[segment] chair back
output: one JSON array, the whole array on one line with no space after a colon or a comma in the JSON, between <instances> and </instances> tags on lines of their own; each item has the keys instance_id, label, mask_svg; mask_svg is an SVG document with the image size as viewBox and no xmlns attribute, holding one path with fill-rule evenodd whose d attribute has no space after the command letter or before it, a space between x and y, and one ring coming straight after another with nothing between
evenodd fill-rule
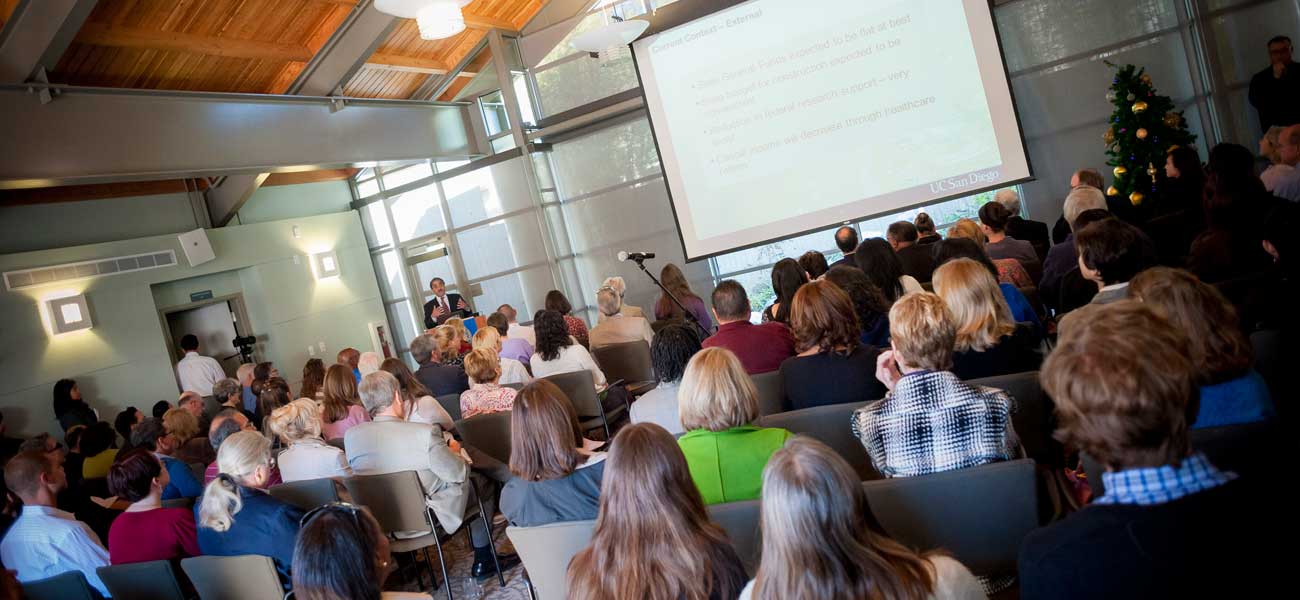
<instances>
[{"instance_id":1,"label":"chair back","mask_svg":"<svg viewBox=\"0 0 1300 600\"><path fill-rule=\"evenodd\" d=\"M23 595L27 600L101 600L102 596L98 591L91 587L84 574L79 571L68 571L52 577L28 582L21 584Z\"/></svg>"},{"instance_id":2,"label":"chair back","mask_svg":"<svg viewBox=\"0 0 1300 600\"><path fill-rule=\"evenodd\" d=\"M870 508L888 534L902 543L919 551L941 548L949 552L976 575L992 576L1016 573L1019 548L1026 535L1038 526L1038 504L1034 462L1028 458L927 475L876 480L863 483Z\"/></svg>"},{"instance_id":3,"label":"chair back","mask_svg":"<svg viewBox=\"0 0 1300 600\"><path fill-rule=\"evenodd\" d=\"M511 449L511 411L501 411L492 413L480 414L456 422L456 430L464 442L503 463L509 464Z\"/></svg>"},{"instance_id":4,"label":"chair back","mask_svg":"<svg viewBox=\"0 0 1300 600\"><path fill-rule=\"evenodd\" d=\"M500 383L501 387L509 388L513 389L517 391L522 390L525 384L518 382L508 383L501 384Z\"/></svg>"},{"instance_id":5,"label":"chair back","mask_svg":"<svg viewBox=\"0 0 1300 600\"><path fill-rule=\"evenodd\" d=\"M282 600L284 593L273 561L270 557L258 555L243 555L239 556L203 556L187 558L181 561L181 567L192 583L202 600Z\"/></svg>"},{"instance_id":6,"label":"chair back","mask_svg":"<svg viewBox=\"0 0 1300 600\"><path fill-rule=\"evenodd\" d=\"M594 381L591 371L581 370L572 372L556 374L542 378L556 385L569 399L579 417L591 417L601 415L601 409L594 385Z\"/></svg>"},{"instance_id":7,"label":"chair back","mask_svg":"<svg viewBox=\"0 0 1300 600\"><path fill-rule=\"evenodd\" d=\"M1043 391L1040 384L1038 370L1021 373L971 380L966 383L1007 391L1014 400L1015 411L1012 416L1013 426L1027 455L1039 464L1053 468L1064 467L1064 447L1052 437L1056 427L1053 402Z\"/></svg>"},{"instance_id":8,"label":"chair back","mask_svg":"<svg viewBox=\"0 0 1300 600\"><path fill-rule=\"evenodd\" d=\"M327 445L337 448L346 452L345 442L345 438L339 437L341 438L333 438L325 441Z\"/></svg>"},{"instance_id":9,"label":"chair back","mask_svg":"<svg viewBox=\"0 0 1300 600\"><path fill-rule=\"evenodd\" d=\"M765 373L751 375L751 379L756 388L759 411L760 416L767 416L788 411L789 406L785 396L781 374L778 370Z\"/></svg>"},{"instance_id":10,"label":"chair back","mask_svg":"<svg viewBox=\"0 0 1300 600\"><path fill-rule=\"evenodd\" d=\"M199 463L189 463L188 466L191 471L191 474L195 476L196 481L203 482L206 478L206 466Z\"/></svg>"},{"instance_id":11,"label":"chair back","mask_svg":"<svg viewBox=\"0 0 1300 600\"><path fill-rule=\"evenodd\" d=\"M595 527L595 521L578 521L553 524L535 527L508 527L506 532L525 568L538 600L564 600L568 598L567 569L572 558L589 544Z\"/></svg>"},{"instance_id":12,"label":"chair back","mask_svg":"<svg viewBox=\"0 0 1300 600\"><path fill-rule=\"evenodd\" d=\"M649 344L643 341L633 341L624 343L612 344L592 349L593 358L610 381L615 381L621 379L629 383L656 381L652 363Z\"/></svg>"},{"instance_id":13,"label":"chair back","mask_svg":"<svg viewBox=\"0 0 1300 600\"><path fill-rule=\"evenodd\" d=\"M445 409L454 422L461 419L460 400L460 394L445 394L436 397L437 402Z\"/></svg>"},{"instance_id":14,"label":"chair back","mask_svg":"<svg viewBox=\"0 0 1300 600\"><path fill-rule=\"evenodd\" d=\"M1285 397L1282 385L1282 367L1284 363L1282 359L1283 335L1280 330L1261 330L1251 334L1250 339L1254 352L1254 368L1261 375L1268 385L1274 399L1279 399Z\"/></svg>"},{"instance_id":15,"label":"chair back","mask_svg":"<svg viewBox=\"0 0 1300 600\"><path fill-rule=\"evenodd\" d=\"M762 541L760 524L761 504L759 500L749 500L711 505L707 507L712 521L723 528L728 535L748 574L752 577L757 571L761 557Z\"/></svg>"},{"instance_id":16,"label":"chair back","mask_svg":"<svg viewBox=\"0 0 1300 600\"><path fill-rule=\"evenodd\" d=\"M99 567L96 572L115 600L187 600L177 579L171 560L167 560L154 561Z\"/></svg>"},{"instance_id":17,"label":"chair back","mask_svg":"<svg viewBox=\"0 0 1300 600\"><path fill-rule=\"evenodd\" d=\"M343 479L344 483L354 503L368 507L385 533L405 531L434 531L431 515L425 501L424 489L415 471L402 471L394 473L371 475L357 475Z\"/></svg>"},{"instance_id":18,"label":"chair back","mask_svg":"<svg viewBox=\"0 0 1300 600\"><path fill-rule=\"evenodd\" d=\"M773 427L786 429L794 433L807 435L824 443L834 450L849 463L862 480L871 480L880 478L860 440L854 436L851 425L852 413L857 409L865 406L868 402L857 402L816 407L766 416L759 419L759 424L764 427Z\"/></svg>"},{"instance_id":19,"label":"chair back","mask_svg":"<svg viewBox=\"0 0 1300 600\"><path fill-rule=\"evenodd\" d=\"M161 508L184 508L188 509L193 507L195 498L185 497L180 498L175 498L161 501Z\"/></svg>"},{"instance_id":20,"label":"chair back","mask_svg":"<svg viewBox=\"0 0 1300 600\"><path fill-rule=\"evenodd\" d=\"M335 480L328 478L315 479L281 483L268 489L268 493L276 499L306 511L308 511L323 505L339 501L340 497Z\"/></svg>"}]
</instances>

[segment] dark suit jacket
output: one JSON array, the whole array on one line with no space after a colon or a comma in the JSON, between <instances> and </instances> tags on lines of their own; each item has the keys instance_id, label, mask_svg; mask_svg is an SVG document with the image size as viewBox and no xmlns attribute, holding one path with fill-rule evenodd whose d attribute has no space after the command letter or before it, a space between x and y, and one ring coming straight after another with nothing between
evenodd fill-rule
<instances>
[{"instance_id":1,"label":"dark suit jacket","mask_svg":"<svg viewBox=\"0 0 1300 600\"><path fill-rule=\"evenodd\" d=\"M457 309L457 305L462 299L461 295L453 293L447 293L446 297L449 304L448 308L450 312L436 320L431 317L431 311L438 306L438 300L436 297L425 303L423 307L424 321L426 329L431 329L445 322L448 318L455 317L467 318L474 315L473 310L467 310Z\"/></svg>"},{"instance_id":2,"label":"dark suit jacket","mask_svg":"<svg viewBox=\"0 0 1300 600\"><path fill-rule=\"evenodd\" d=\"M1006 226L1006 233L1010 238L1026 241L1032 244L1040 262L1045 260L1050 244L1048 227L1045 223L1029 220L1014 215L1008 222Z\"/></svg>"},{"instance_id":3,"label":"dark suit jacket","mask_svg":"<svg viewBox=\"0 0 1300 600\"><path fill-rule=\"evenodd\" d=\"M446 365L431 362L422 365L415 373L417 380L432 392L435 397L452 393L459 394L469 389L468 377L462 367Z\"/></svg>"},{"instance_id":4,"label":"dark suit jacket","mask_svg":"<svg viewBox=\"0 0 1300 600\"><path fill-rule=\"evenodd\" d=\"M897 254L902 264L904 274L912 276L920 283L927 283L931 281L933 272L935 268L931 246L913 245L898 250Z\"/></svg>"},{"instance_id":5,"label":"dark suit jacket","mask_svg":"<svg viewBox=\"0 0 1300 600\"><path fill-rule=\"evenodd\" d=\"M840 259L829 266L833 268L837 266L848 266L857 268L858 266L854 259L853 252L845 255Z\"/></svg>"}]
</instances>

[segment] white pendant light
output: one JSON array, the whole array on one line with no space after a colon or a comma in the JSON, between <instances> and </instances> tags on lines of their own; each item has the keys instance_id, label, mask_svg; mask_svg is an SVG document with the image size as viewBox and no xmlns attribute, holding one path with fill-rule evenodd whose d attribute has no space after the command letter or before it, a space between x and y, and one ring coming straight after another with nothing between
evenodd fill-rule
<instances>
[{"instance_id":1,"label":"white pendant light","mask_svg":"<svg viewBox=\"0 0 1300 600\"><path fill-rule=\"evenodd\" d=\"M419 11L430 3L430 0L375 0L374 5L376 9L380 12L401 18L413 19L416 18Z\"/></svg>"},{"instance_id":2,"label":"white pendant light","mask_svg":"<svg viewBox=\"0 0 1300 600\"><path fill-rule=\"evenodd\" d=\"M583 33L571 39L570 45L577 50L593 53L607 53L620 48L624 48L644 32L650 26L648 21L636 19L631 19L612 22L601 27Z\"/></svg>"},{"instance_id":3,"label":"white pendant light","mask_svg":"<svg viewBox=\"0 0 1300 600\"><path fill-rule=\"evenodd\" d=\"M461 9L463 5L460 0L432 0L425 7L421 8L416 16L421 38L428 40L444 39L455 35L464 30L466 26Z\"/></svg>"}]
</instances>

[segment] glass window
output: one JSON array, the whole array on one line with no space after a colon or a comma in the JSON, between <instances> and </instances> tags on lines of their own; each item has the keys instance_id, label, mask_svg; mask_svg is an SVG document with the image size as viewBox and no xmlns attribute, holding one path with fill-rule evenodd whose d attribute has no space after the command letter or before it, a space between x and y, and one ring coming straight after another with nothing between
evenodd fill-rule
<instances>
[{"instance_id":1,"label":"glass window","mask_svg":"<svg viewBox=\"0 0 1300 600\"><path fill-rule=\"evenodd\" d=\"M442 173L468 164L472 161L466 160L461 160L459 161L440 161L434 163L438 173Z\"/></svg>"},{"instance_id":2,"label":"glass window","mask_svg":"<svg viewBox=\"0 0 1300 600\"><path fill-rule=\"evenodd\" d=\"M718 256L716 260L718 272L725 274L759 266L772 264L784 258L797 258L806 251L815 249L823 251L834 247L834 232L837 226L829 229L782 241Z\"/></svg>"},{"instance_id":3,"label":"glass window","mask_svg":"<svg viewBox=\"0 0 1300 600\"><path fill-rule=\"evenodd\" d=\"M490 137L509 129L509 121L502 92L498 90L479 97L479 103L487 134Z\"/></svg>"},{"instance_id":4,"label":"glass window","mask_svg":"<svg viewBox=\"0 0 1300 600\"><path fill-rule=\"evenodd\" d=\"M483 314L488 314L503 304L509 304L517 310L521 322L531 321L531 315L542 307L540 303L544 298L546 293L553 288L553 282L549 268L545 266L539 267L486 280L477 284L481 289L481 293L474 296L471 301L476 310Z\"/></svg>"},{"instance_id":5,"label":"glass window","mask_svg":"<svg viewBox=\"0 0 1300 600\"><path fill-rule=\"evenodd\" d=\"M507 135L491 140L490 144L494 154L500 154L516 147L515 141L512 135Z\"/></svg>"},{"instance_id":6,"label":"glass window","mask_svg":"<svg viewBox=\"0 0 1300 600\"><path fill-rule=\"evenodd\" d=\"M438 258L417 263L415 267L418 280L415 285L421 292L421 303L431 296L429 289L429 283L434 277L442 278L449 289L456 288L450 257L444 256Z\"/></svg>"},{"instance_id":7,"label":"glass window","mask_svg":"<svg viewBox=\"0 0 1300 600\"><path fill-rule=\"evenodd\" d=\"M535 72L535 78L539 104L543 115L553 115L635 87L639 84L630 53L619 53L619 55L602 60L588 57L583 57Z\"/></svg>"},{"instance_id":8,"label":"glass window","mask_svg":"<svg viewBox=\"0 0 1300 600\"><path fill-rule=\"evenodd\" d=\"M393 243L387 212L384 207L384 202L381 200L365 205L361 211L362 222L371 248L386 246Z\"/></svg>"},{"instance_id":9,"label":"glass window","mask_svg":"<svg viewBox=\"0 0 1300 600\"><path fill-rule=\"evenodd\" d=\"M519 103L519 108L521 115L521 119L524 124L536 124L536 119L533 109L532 96L528 83L527 77L525 73L521 71L514 71L511 73L514 90Z\"/></svg>"},{"instance_id":10,"label":"glass window","mask_svg":"<svg viewBox=\"0 0 1300 600\"><path fill-rule=\"evenodd\" d=\"M358 182L357 186L359 195L362 199L380 193L378 179L371 179L366 181Z\"/></svg>"},{"instance_id":11,"label":"glass window","mask_svg":"<svg viewBox=\"0 0 1300 600\"><path fill-rule=\"evenodd\" d=\"M423 187L407 192L396 197L391 201L393 217L400 241L404 241L445 230L444 218L439 203L437 185L432 183Z\"/></svg>"},{"instance_id":12,"label":"glass window","mask_svg":"<svg viewBox=\"0 0 1300 600\"><path fill-rule=\"evenodd\" d=\"M1007 3L995 8L995 15L1003 44L1008 70L1012 73L1178 25L1177 12L1171 0L1128 0L1123 2L1066 0L1037 0Z\"/></svg>"},{"instance_id":13,"label":"glass window","mask_svg":"<svg viewBox=\"0 0 1300 600\"><path fill-rule=\"evenodd\" d=\"M423 332L423 323L417 325L414 319L414 313L411 309L412 304L406 299L386 306L389 323L394 327L393 336L393 341L397 349L408 349L417 332Z\"/></svg>"},{"instance_id":14,"label":"glass window","mask_svg":"<svg viewBox=\"0 0 1300 600\"><path fill-rule=\"evenodd\" d=\"M383 175L384 187L388 190L392 190L401 186L423 178L431 177L433 174L430 164L426 161L420 162Z\"/></svg>"},{"instance_id":15,"label":"glass window","mask_svg":"<svg viewBox=\"0 0 1300 600\"><path fill-rule=\"evenodd\" d=\"M401 262L396 250L390 250L380 254L372 255L381 290L381 297L389 300L408 296L405 288Z\"/></svg>"},{"instance_id":16,"label":"glass window","mask_svg":"<svg viewBox=\"0 0 1300 600\"><path fill-rule=\"evenodd\" d=\"M457 246L462 249L462 260L467 278L475 279L510 270L519 266L546 260L545 245L534 214L527 213L491 222L456 234Z\"/></svg>"},{"instance_id":17,"label":"glass window","mask_svg":"<svg viewBox=\"0 0 1300 600\"><path fill-rule=\"evenodd\" d=\"M606 128L582 137L555 144L551 153L554 178L561 182L564 197L568 199L637 179L660 173L660 163L646 118Z\"/></svg>"},{"instance_id":18,"label":"glass window","mask_svg":"<svg viewBox=\"0 0 1300 600\"><path fill-rule=\"evenodd\" d=\"M442 184L455 227L462 227L510 212L533 207L530 189L531 183L525 175L521 162L522 158L515 158L444 180Z\"/></svg>"}]
</instances>

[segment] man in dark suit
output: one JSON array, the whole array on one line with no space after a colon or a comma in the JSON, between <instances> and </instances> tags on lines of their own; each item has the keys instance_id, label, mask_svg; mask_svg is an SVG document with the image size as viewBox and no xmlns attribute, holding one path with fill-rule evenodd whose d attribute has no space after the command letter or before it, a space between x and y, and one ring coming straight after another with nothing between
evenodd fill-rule
<instances>
[{"instance_id":1,"label":"man in dark suit","mask_svg":"<svg viewBox=\"0 0 1300 600\"><path fill-rule=\"evenodd\" d=\"M1007 208L1013 216L1007 223L1005 231L1007 236L1015 239L1029 242L1033 247L1041 264L1046 257L1050 244L1048 226L1042 222L1027 220L1020 217L1021 211L1021 202L1018 194L1015 189L1005 189L998 192L995 196L995 201Z\"/></svg>"},{"instance_id":2,"label":"man in dark suit","mask_svg":"<svg viewBox=\"0 0 1300 600\"><path fill-rule=\"evenodd\" d=\"M917 227L913 223L906 221L899 221L890 225L886 233L887 240L898 256L902 264L904 274L911 276L920 283L927 283L931 281L935 266L930 246L917 245L919 234Z\"/></svg>"},{"instance_id":3,"label":"man in dark suit","mask_svg":"<svg viewBox=\"0 0 1300 600\"><path fill-rule=\"evenodd\" d=\"M433 298L423 305L425 329L431 329L443 323L448 319L452 317L468 318L475 314L471 308L459 294L451 293L446 293L444 280L440 278L433 278L430 282L430 289L433 294Z\"/></svg>"},{"instance_id":4,"label":"man in dark suit","mask_svg":"<svg viewBox=\"0 0 1300 600\"><path fill-rule=\"evenodd\" d=\"M835 236L836 244L843 254L842 258L831 265L830 268L842 265L857 267L853 254L859 242L857 232L854 228L847 226L843 226L836 231Z\"/></svg>"},{"instance_id":5,"label":"man in dark suit","mask_svg":"<svg viewBox=\"0 0 1300 600\"><path fill-rule=\"evenodd\" d=\"M459 394L469 389L467 375L461 366L441 364L435 340L428 334L417 335L410 345L410 351L420 367L414 374L417 380L428 389L435 397L450 394Z\"/></svg>"}]
</instances>

